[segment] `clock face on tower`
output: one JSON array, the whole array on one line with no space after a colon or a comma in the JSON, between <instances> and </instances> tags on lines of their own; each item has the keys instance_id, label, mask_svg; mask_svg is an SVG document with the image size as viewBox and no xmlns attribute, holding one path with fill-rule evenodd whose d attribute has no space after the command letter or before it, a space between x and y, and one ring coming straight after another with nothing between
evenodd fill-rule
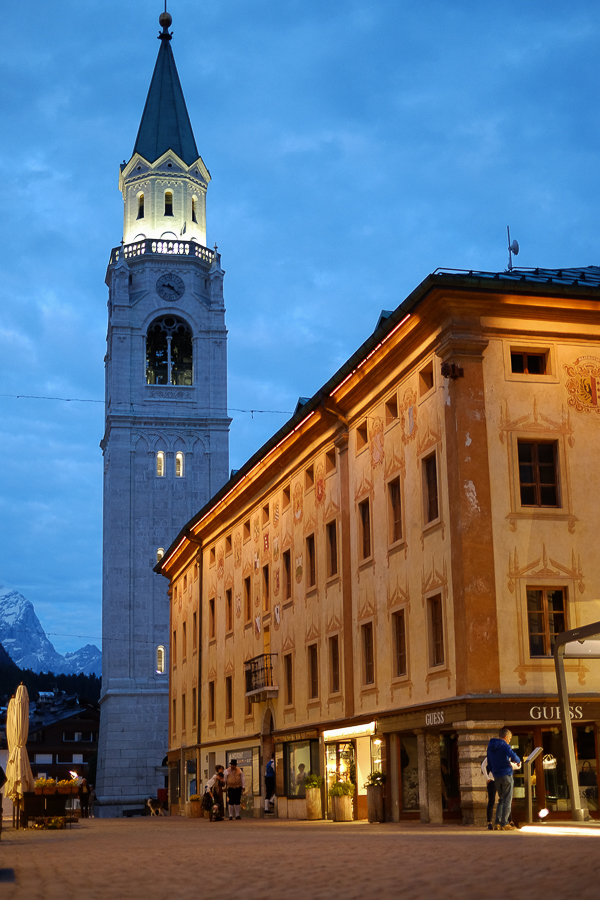
<instances>
[{"instance_id":1,"label":"clock face on tower","mask_svg":"<svg viewBox=\"0 0 600 900\"><path fill-rule=\"evenodd\" d=\"M182 279L177 275L173 273L165 273L156 281L156 289L158 294L163 300L172 301L179 300L183 295L185 291L185 285Z\"/></svg>"}]
</instances>

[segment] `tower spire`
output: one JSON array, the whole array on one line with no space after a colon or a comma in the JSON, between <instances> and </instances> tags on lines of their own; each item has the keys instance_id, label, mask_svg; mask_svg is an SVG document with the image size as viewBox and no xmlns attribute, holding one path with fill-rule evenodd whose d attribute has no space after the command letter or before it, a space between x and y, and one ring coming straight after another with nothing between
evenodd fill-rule
<instances>
[{"instance_id":1,"label":"tower spire","mask_svg":"<svg viewBox=\"0 0 600 900\"><path fill-rule=\"evenodd\" d=\"M166 151L171 149L189 166L199 158L198 151L179 78L171 46L172 34L169 29L173 19L166 9L158 18L163 31L158 36L161 43L133 152L138 153L152 164Z\"/></svg>"}]
</instances>

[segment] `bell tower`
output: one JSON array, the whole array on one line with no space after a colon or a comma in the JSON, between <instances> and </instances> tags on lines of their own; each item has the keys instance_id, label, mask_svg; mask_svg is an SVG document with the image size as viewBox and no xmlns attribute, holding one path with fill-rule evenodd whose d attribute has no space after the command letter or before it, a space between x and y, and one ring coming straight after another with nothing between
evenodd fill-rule
<instances>
[{"instance_id":1,"label":"bell tower","mask_svg":"<svg viewBox=\"0 0 600 900\"><path fill-rule=\"evenodd\" d=\"M225 308L220 254L206 247L206 191L211 177L197 149L171 47L171 16L166 12L160 15L160 48L132 156L120 169L119 184L124 204L123 242L112 251L105 280L109 290L107 345L105 361L105 432L101 444L104 461L103 563L103 668L98 766L96 788L102 817L121 815L124 808L141 805L164 785L163 760L167 752L168 702L169 599L163 579L152 571L162 548L167 548L181 528L229 477Z\"/></svg>"}]
</instances>

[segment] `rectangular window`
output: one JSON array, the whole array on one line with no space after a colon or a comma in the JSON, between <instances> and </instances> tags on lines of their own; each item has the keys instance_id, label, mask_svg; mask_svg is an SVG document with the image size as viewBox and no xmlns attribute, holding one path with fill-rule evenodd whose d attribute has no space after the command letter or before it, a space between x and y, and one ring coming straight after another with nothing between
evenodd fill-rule
<instances>
[{"instance_id":1,"label":"rectangular window","mask_svg":"<svg viewBox=\"0 0 600 900\"><path fill-rule=\"evenodd\" d=\"M177 631L175 630L173 631L172 650L172 665L175 669L177 662Z\"/></svg>"},{"instance_id":2,"label":"rectangular window","mask_svg":"<svg viewBox=\"0 0 600 900\"><path fill-rule=\"evenodd\" d=\"M330 673L330 689L331 693L338 693L340 689L340 668L339 645L339 637L336 635L329 639Z\"/></svg>"},{"instance_id":3,"label":"rectangular window","mask_svg":"<svg viewBox=\"0 0 600 900\"><path fill-rule=\"evenodd\" d=\"M291 489L289 485L283 489L282 502L282 509L286 509L290 505L291 499Z\"/></svg>"},{"instance_id":4,"label":"rectangular window","mask_svg":"<svg viewBox=\"0 0 600 900\"><path fill-rule=\"evenodd\" d=\"M536 353L517 351L511 350L511 372L517 374L546 375L546 353Z\"/></svg>"},{"instance_id":5,"label":"rectangular window","mask_svg":"<svg viewBox=\"0 0 600 900\"><path fill-rule=\"evenodd\" d=\"M177 705L176 700L177 699L173 698L172 703L172 734L175 735L176 733L176 724L177 718L176 714L177 710Z\"/></svg>"},{"instance_id":6,"label":"rectangular window","mask_svg":"<svg viewBox=\"0 0 600 900\"><path fill-rule=\"evenodd\" d=\"M568 629L566 620L565 597L566 592L562 589L552 588L527 588L527 600L528 622L530 653L531 657L542 656L552 656L556 637L559 633Z\"/></svg>"},{"instance_id":7,"label":"rectangular window","mask_svg":"<svg viewBox=\"0 0 600 900\"><path fill-rule=\"evenodd\" d=\"M233 629L233 608L232 589L226 589L226 610L227 632L231 632Z\"/></svg>"},{"instance_id":8,"label":"rectangular window","mask_svg":"<svg viewBox=\"0 0 600 900\"><path fill-rule=\"evenodd\" d=\"M419 372L419 396L421 397L428 393L433 388L434 384L433 359Z\"/></svg>"},{"instance_id":9,"label":"rectangular window","mask_svg":"<svg viewBox=\"0 0 600 900\"><path fill-rule=\"evenodd\" d=\"M264 565L262 572L263 603L263 609L266 613L270 608L270 586L269 565Z\"/></svg>"},{"instance_id":10,"label":"rectangular window","mask_svg":"<svg viewBox=\"0 0 600 900\"><path fill-rule=\"evenodd\" d=\"M292 595L292 573L291 554L291 550L287 549L283 554L283 566L284 582L283 586L284 592L284 599L287 600L291 599Z\"/></svg>"},{"instance_id":11,"label":"rectangular window","mask_svg":"<svg viewBox=\"0 0 600 900\"><path fill-rule=\"evenodd\" d=\"M426 523L435 521L439 516L437 470L436 452L423 460L424 495L425 505L425 517Z\"/></svg>"},{"instance_id":12,"label":"rectangular window","mask_svg":"<svg viewBox=\"0 0 600 900\"><path fill-rule=\"evenodd\" d=\"M368 431L367 422L366 420L357 427L356 434L356 451L358 452L366 446L368 442Z\"/></svg>"},{"instance_id":13,"label":"rectangular window","mask_svg":"<svg viewBox=\"0 0 600 900\"><path fill-rule=\"evenodd\" d=\"M185 620L182 625L182 661L185 661L187 657L187 623Z\"/></svg>"},{"instance_id":14,"label":"rectangular window","mask_svg":"<svg viewBox=\"0 0 600 900\"><path fill-rule=\"evenodd\" d=\"M367 499L359 504L360 547L360 559L368 559L371 555L371 534L370 511L370 501Z\"/></svg>"},{"instance_id":15,"label":"rectangular window","mask_svg":"<svg viewBox=\"0 0 600 900\"><path fill-rule=\"evenodd\" d=\"M292 655L288 654L284 656L285 684L285 704L290 707L293 703L293 670Z\"/></svg>"},{"instance_id":16,"label":"rectangular window","mask_svg":"<svg viewBox=\"0 0 600 900\"><path fill-rule=\"evenodd\" d=\"M245 700L246 717L249 717L253 715L252 702L252 698L246 695Z\"/></svg>"},{"instance_id":17,"label":"rectangular window","mask_svg":"<svg viewBox=\"0 0 600 900\"><path fill-rule=\"evenodd\" d=\"M233 697L232 676L227 676L225 681L226 693L226 719L231 720L233 717Z\"/></svg>"},{"instance_id":18,"label":"rectangular window","mask_svg":"<svg viewBox=\"0 0 600 900\"><path fill-rule=\"evenodd\" d=\"M197 690L194 686L192 689L192 728L196 727L197 721Z\"/></svg>"},{"instance_id":19,"label":"rectangular window","mask_svg":"<svg viewBox=\"0 0 600 900\"><path fill-rule=\"evenodd\" d=\"M308 491L314 487L314 466L312 465L306 469L305 474L305 490Z\"/></svg>"},{"instance_id":20,"label":"rectangular window","mask_svg":"<svg viewBox=\"0 0 600 900\"><path fill-rule=\"evenodd\" d=\"M252 605L251 584L251 580L249 576L244 579L244 597L245 619L246 622L250 621L252 617Z\"/></svg>"},{"instance_id":21,"label":"rectangular window","mask_svg":"<svg viewBox=\"0 0 600 900\"><path fill-rule=\"evenodd\" d=\"M363 663L364 679L364 684L374 684L374 657L373 634L373 624L370 622L362 626Z\"/></svg>"},{"instance_id":22,"label":"rectangular window","mask_svg":"<svg viewBox=\"0 0 600 900\"><path fill-rule=\"evenodd\" d=\"M326 474L328 474L336 469L337 464L336 461L336 449L332 447L332 449L326 452L325 466L326 470Z\"/></svg>"},{"instance_id":23,"label":"rectangular window","mask_svg":"<svg viewBox=\"0 0 600 900\"><path fill-rule=\"evenodd\" d=\"M250 539L251 533L250 526L250 522L248 519L243 525L243 541L245 542Z\"/></svg>"},{"instance_id":24,"label":"rectangular window","mask_svg":"<svg viewBox=\"0 0 600 900\"><path fill-rule=\"evenodd\" d=\"M401 491L400 484L400 479L397 478L388 483L389 513L390 537L390 543L394 543L402 539Z\"/></svg>"},{"instance_id":25,"label":"rectangular window","mask_svg":"<svg viewBox=\"0 0 600 900\"><path fill-rule=\"evenodd\" d=\"M558 481L557 474L557 442L518 441L518 451L519 471L521 506L550 507L559 507Z\"/></svg>"},{"instance_id":26,"label":"rectangular window","mask_svg":"<svg viewBox=\"0 0 600 900\"><path fill-rule=\"evenodd\" d=\"M214 723L215 719L215 682L211 680L208 684L208 714L209 722Z\"/></svg>"},{"instance_id":27,"label":"rectangular window","mask_svg":"<svg viewBox=\"0 0 600 900\"><path fill-rule=\"evenodd\" d=\"M428 599L429 629L429 663L430 667L436 667L444 664L443 612L441 595L436 595Z\"/></svg>"},{"instance_id":28,"label":"rectangular window","mask_svg":"<svg viewBox=\"0 0 600 900\"><path fill-rule=\"evenodd\" d=\"M197 622L197 612L193 612L193 629L192 640L193 652L197 652L198 637Z\"/></svg>"},{"instance_id":29,"label":"rectangular window","mask_svg":"<svg viewBox=\"0 0 600 900\"><path fill-rule=\"evenodd\" d=\"M308 647L309 679L309 699L313 699L318 698L319 689L318 668L318 652L316 644L313 644Z\"/></svg>"},{"instance_id":30,"label":"rectangular window","mask_svg":"<svg viewBox=\"0 0 600 900\"><path fill-rule=\"evenodd\" d=\"M398 396L394 395L388 399L385 404L385 422L386 426L388 426L398 419L398 406L397 397Z\"/></svg>"},{"instance_id":31,"label":"rectangular window","mask_svg":"<svg viewBox=\"0 0 600 900\"><path fill-rule=\"evenodd\" d=\"M329 578L337 574L338 570L337 545L337 524L335 520L327 524L326 528L327 542L327 574Z\"/></svg>"},{"instance_id":32,"label":"rectangular window","mask_svg":"<svg viewBox=\"0 0 600 900\"><path fill-rule=\"evenodd\" d=\"M407 674L406 641L405 612L402 610L393 614L392 618L393 630L393 665L394 677L400 677Z\"/></svg>"},{"instance_id":33,"label":"rectangular window","mask_svg":"<svg viewBox=\"0 0 600 900\"><path fill-rule=\"evenodd\" d=\"M186 695L182 693L182 703L181 707L182 711L182 732L186 732Z\"/></svg>"},{"instance_id":34,"label":"rectangular window","mask_svg":"<svg viewBox=\"0 0 600 900\"><path fill-rule=\"evenodd\" d=\"M306 539L307 563L307 587L313 587L316 585L316 564L315 541L314 535L309 535Z\"/></svg>"},{"instance_id":35,"label":"rectangular window","mask_svg":"<svg viewBox=\"0 0 600 900\"><path fill-rule=\"evenodd\" d=\"M215 619L215 598L210 598L209 603L209 638L214 639L216 634Z\"/></svg>"}]
</instances>

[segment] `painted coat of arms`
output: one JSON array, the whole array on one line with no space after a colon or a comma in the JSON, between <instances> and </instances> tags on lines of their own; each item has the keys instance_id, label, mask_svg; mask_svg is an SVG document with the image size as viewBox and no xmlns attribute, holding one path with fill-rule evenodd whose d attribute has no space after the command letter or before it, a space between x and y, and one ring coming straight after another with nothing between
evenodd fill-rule
<instances>
[{"instance_id":1,"label":"painted coat of arms","mask_svg":"<svg viewBox=\"0 0 600 900\"><path fill-rule=\"evenodd\" d=\"M300 555L296 557L295 564L295 575L297 583L301 583L302 579L303 569L303 558L301 553Z\"/></svg>"},{"instance_id":2,"label":"painted coat of arms","mask_svg":"<svg viewBox=\"0 0 600 900\"><path fill-rule=\"evenodd\" d=\"M258 542L260 538L260 528L259 519L257 515L253 520L252 524L252 528L253 538L254 542Z\"/></svg>"},{"instance_id":3,"label":"painted coat of arms","mask_svg":"<svg viewBox=\"0 0 600 900\"><path fill-rule=\"evenodd\" d=\"M273 558L273 562L277 562L279 559L279 537L277 534L273 539L272 546Z\"/></svg>"},{"instance_id":4,"label":"painted coat of arms","mask_svg":"<svg viewBox=\"0 0 600 900\"><path fill-rule=\"evenodd\" d=\"M242 557L242 539L239 532L235 535L234 542L234 567L238 569L241 565Z\"/></svg>"},{"instance_id":5,"label":"painted coat of arms","mask_svg":"<svg viewBox=\"0 0 600 900\"><path fill-rule=\"evenodd\" d=\"M297 483L294 488L293 499L293 519L295 523L299 523L302 519L303 511L303 498L302 487L300 483Z\"/></svg>"},{"instance_id":6,"label":"painted coat of arms","mask_svg":"<svg viewBox=\"0 0 600 900\"><path fill-rule=\"evenodd\" d=\"M322 464L319 464L316 469L315 490L315 501L318 506L325 500L326 492L326 484L324 474L324 469Z\"/></svg>"},{"instance_id":7,"label":"painted coat of arms","mask_svg":"<svg viewBox=\"0 0 600 900\"><path fill-rule=\"evenodd\" d=\"M370 436L371 464L373 469L384 462L384 445L383 420L379 417L374 418Z\"/></svg>"},{"instance_id":8,"label":"painted coat of arms","mask_svg":"<svg viewBox=\"0 0 600 900\"><path fill-rule=\"evenodd\" d=\"M255 637L258 639L261 633L261 619L259 614L255 618L254 622L255 628Z\"/></svg>"},{"instance_id":9,"label":"painted coat of arms","mask_svg":"<svg viewBox=\"0 0 600 900\"><path fill-rule=\"evenodd\" d=\"M417 431L417 396L415 391L408 389L404 394L403 400L400 409L400 416L403 442L406 444L412 440L415 436Z\"/></svg>"},{"instance_id":10,"label":"painted coat of arms","mask_svg":"<svg viewBox=\"0 0 600 900\"><path fill-rule=\"evenodd\" d=\"M222 547L220 547L217 553L217 576L220 580L224 575L224 551Z\"/></svg>"},{"instance_id":11,"label":"painted coat of arms","mask_svg":"<svg viewBox=\"0 0 600 900\"><path fill-rule=\"evenodd\" d=\"M236 616L238 619L241 615L241 610L242 606L241 601L241 595L237 595L235 599L235 610Z\"/></svg>"},{"instance_id":12,"label":"painted coat of arms","mask_svg":"<svg viewBox=\"0 0 600 900\"><path fill-rule=\"evenodd\" d=\"M593 357L580 357L571 365L565 364L564 368L568 376L566 387L569 394L567 403L578 411L589 412L593 411L600 412L600 359Z\"/></svg>"},{"instance_id":13,"label":"painted coat of arms","mask_svg":"<svg viewBox=\"0 0 600 900\"><path fill-rule=\"evenodd\" d=\"M274 596L278 596L280 588L280 570L278 566L274 571L273 576L274 574L273 581L273 592Z\"/></svg>"}]
</instances>

